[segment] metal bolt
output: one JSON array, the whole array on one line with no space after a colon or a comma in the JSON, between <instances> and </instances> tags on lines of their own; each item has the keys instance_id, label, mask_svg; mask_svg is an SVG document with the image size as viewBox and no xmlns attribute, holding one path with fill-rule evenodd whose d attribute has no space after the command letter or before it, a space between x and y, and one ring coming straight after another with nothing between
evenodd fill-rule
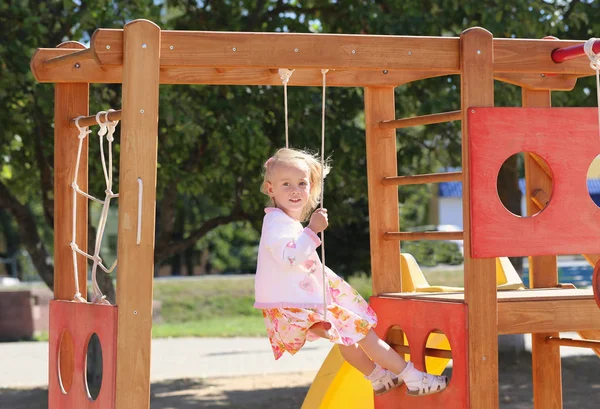
<instances>
[{"instance_id":1,"label":"metal bolt","mask_svg":"<svg viewBox=\"0 0 600 409\"><path fill-rule=\"evenodd\" d=\"M481 50L477 50L477 54L480 55L481 54Z\"/></svg>"},{"instance_id":2,"label":"metal bolt","mask_svg":"<svg viewBox=\"0 0 600 409\"><path fill-rule=\"evenodd\" d=\"M236 46L235 48L234 46L232 49L233 52L236 52L237 50Z\"/></svg>"},{"instance_id":3,"label":"metal bolt","mask_svg":"<svg viewBox=\"0 0 600 409\"><path fill-rule=\"evenodd\" d=\"M137 310L134 310L134 315L137 315L138 311L137 313Z\"/></svg>"},{"instance_id":4,"label":"metal bolt","mask_svg":"<svg viewBox=\"0 0 600 409\"><path fill-rule=\"evenodd\" d=\"M143 49L147 48L147 44L143 43L145 44L142 44L142 48L145 48Z\"/></svg>"},{"instance_id":5,"label":"metal bolt","mask_svg":"<svg viewBox=\"0 0 600 409\"><path fill-rule=\"evenodd\" d=\"M356 54L356 50L352 50L352 54Z\"/></svg>"},{"instance_id":6,"label":"metal bolt","mask_svg":"<svg viewBox=\"0 0 600 409\"><path fill-rule=\"evenodd\" d=\"M408 55L411 56L412 55L412 51L408 51Z\"/></svg>"},{"instance_id":7,"label":"metal bolt","mask_svg":"<svg viewBox=\"0 0 600 409\"><path fill-rule=\"evenodd\" d=\"M144 114L145 110L144 112L144 109L140 109L140 113L143 114Z\"/></svg>"},{"instance_id":8,"label":"metal bolt","mask_svg":"<svg viewBox=\"0 0 600 409\"><path fill-rule=\"evenodd\" d=\"M383 70L383 74L388 74L388 70Z\"/></svg>"},{"instance_id":9,"label":"metal bolt","mask_svg":"<svg viewBox=\"0 0 600 409\"><path fill-rule=\"evenodd\" d=\"M106 45L106 49L110 49L111 48L110 45Z\"/></svg>"},{"instance_id":10,"label":"metal bolt","mask_svg":"<svg viewBox=\"0 0 600 409\"><path fill-rule=\"evenodd\" d=\"M80 63L75 63L74 67L77 69L80 68Z\"/></svg>"},{"instance_id":11,"label":"metal bolt","mask_svg":"<svg viewBox=\"0 0 600 409\"><path fill-rule=\"evenodd\" d=\"M486 358L484 355L482 358L482 361L485 361L486 359Z\"/></svg>"},{"instance_id":12,"label":"metal bolt","mask_svg":"<svg viewBox=\"0 0 600 409\"><path fill-rule=\"evenodd\" d=\"M475 113L475 110L471 110L471 113Z\"/></svg>"},{"instance_id":13,"label":"metal bolt","mask_svg":"<svg viewBox=\"0 0 600 409\"><path fill-rule=\"evenodd\" d=\"M171 51L172 49L173 51L174 47L172 44L169 48L170 48Z\"/></svg>"},{"instance_id":14,"label":"metal bolt","mask_svg":"<svg viewBox=\"0 0 600 409\"><path fill-rule=\"evenodd\" d=\"M299 51L298 48L295 48L294 51L295 52L297 53Z\"/></svg>"},{"instance_id":15,"label":"metal bolt","mask_svg":"<svg viewBox=\"0 0 600 409\"><path fill-rule=\"evenodd\" d=\"M542 73L541 76L543 79L546 75Z\"/></svg>"}]
</instances>

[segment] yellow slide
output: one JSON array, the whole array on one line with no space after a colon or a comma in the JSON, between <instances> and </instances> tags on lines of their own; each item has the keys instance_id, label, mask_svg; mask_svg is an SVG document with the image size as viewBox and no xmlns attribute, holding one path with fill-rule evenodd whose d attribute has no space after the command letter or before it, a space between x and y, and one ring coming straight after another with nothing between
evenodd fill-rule
<instances>
[{"instance_id":1,"label":"yellow slide","mask_svg":"<svg viewBox=\"0 0 600 409\"><path fill-rule=\"evenodd\" d=\"M360 372L348 364L343 358L338 347L334 346L317 374L308 392L301 409L374 409L373 391L369 383ZM461 287L430 286L413 256L409 254L401 254L401 260L402 280L404 291L411 292L451 292L464 291ZM520 289L524 288L521 280L508 258L496 258L496 265L497 285L499 290ZM449 359L426 357L426 370L433 374L441 374L449 363ZM427 348L450 350L449 342L443 334L431 333L427 343ZM406 359L410 359L407 354Z\"/></svg>"},{"instance_id":2,"label":"yellow slide","mask_svg":"<svg viewBox=\"0 0 600 409\"><path fill-rule=\"evenodd\" d=\"M343 358L337 345L331 350L315 378L303 404L302 409L374 409L373 389L370 384L359 371L348 364ZM426 357L426 365L428 372L435 374L441 374L448 363L448 359ZM450 346L445 336L441 334L432 334L426 347L449 350Z\"/></svg>"}]
</instances>

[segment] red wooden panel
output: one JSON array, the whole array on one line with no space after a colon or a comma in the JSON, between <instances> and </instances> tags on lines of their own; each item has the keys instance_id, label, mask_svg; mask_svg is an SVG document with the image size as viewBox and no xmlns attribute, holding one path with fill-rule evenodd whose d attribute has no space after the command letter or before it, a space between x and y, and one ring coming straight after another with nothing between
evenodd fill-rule
<instances>
[{"instance_id":1,"label":"red wooden panel","mask_svg":"<svg viewBox=\"0 0 600 409\"><path fill-rule=\"evenodd\" d=\"M600 152L600 138L598 134L598 114L596 108L469 108L468 114L471 215L471 256L477 258L508 256L525 256L594 253L600 252L600 209L593 202L588 192L586 181L589 165ZM543 211L531 217L520 217L512 214L502 205L497 192L497 176L503 162L512 155L521 152L536 153L545 160L551 170L554 185L549 204Z\"/></svg>"},{"instance_id":2,"label":"red wooden panel","mask_svg":"<svg viewBox=\"0 0 600 409\"><path fill-rule=\"evenodd\" d=\"M376 332L383 340L391 327L396 326L400 327L407 336L410 350L411 360L418 369L425 371L425 349L428 335L434 330L442 330L447 337L451 346L453 362L452 376L448 388L441 393L420 397L406 396L406 388L402 387L380 396L375 396L375 409L403 409L408 408L431 409L468 409L468 391L467 354L468 334L466 329L467 315L467 305L462 303L452 303L407 299L371 297L370 302L378 317Z\"/></svg>"},{"instance_id":3,"label":"red wooden panel","mask_svg":"<svg viewBox=\"0 0 600 409\"><path fill-rule=\"evenodd\" d=\"M62 301L52 300L50 304L49 377L49 409L115 409L115 383L117 316L117 306L78 303L70 301ZM85 374L87 345L93 333L97 333L102 349L103 372L101 388L96 401L89 399L86 391ZM73 382L67 394L62 392L59 382L59 371L58 364L61 336L66 330L70 333L73 341L74 359Z\"/></svg>"}]
</instances>

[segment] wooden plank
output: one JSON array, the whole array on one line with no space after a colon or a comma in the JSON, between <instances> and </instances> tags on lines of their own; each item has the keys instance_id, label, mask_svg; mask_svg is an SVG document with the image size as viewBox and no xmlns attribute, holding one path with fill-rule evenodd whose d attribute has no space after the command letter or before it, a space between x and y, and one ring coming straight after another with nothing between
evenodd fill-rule
<instances>
[{"instance_id":1,"label":"wooden plank","mask_svg":"<svg viewBox=\"0 0 600 409\"><path fill-rule=\"evenodd\" d=\"M578 77L570 75L556 75L534 74L512 73L499 73L495 75L495 79L504 82L519 86L531 90L553 90L570 91L575 87Z\"/></svg>"},{"instance_id":2,"label":"wooden plank","mask_svg":"<svg viewBox=\"0 0 600 409\"><path fill-rule=\"evenodd\" d=\"M176 31L165 30L162 35L161 66L201 66L217 68L238 67L287 67L291 68L370 69L428 70L455 73L459 71L459 39L454 37L426 37L367 35L309 34L226 32ZM593 75L588 61L582 58L558 64L552 62L551 53L554 49L583 43L583 41L556 41L521 39L493 39L494 72L522 72L556 74ZM122 29L99 29L93 35L92 44L99 62L106 65L118 65L122 63Z\"/></svg>"},{"instance_id":3,"label":"wooden plank","mask_svg":"<svg viewBox=\"0 0 600 409\"><path fill-rule=\"evenodd\" d=\"M412 117L392 120L383 121L380 125L380 129L399 129L408 127L425 125L441 123L459 120L463 117L460 110L450 112L426 115Z\"/></svg>"},{"instance_id":4,"label":"wooden plank","mask_svg":"<svg viewBox=\"0 0 600 409\"><path fill-rule=\"evenodd\" d=\"M120 180L119 185L119 223L118 240L119 270L117 288L117 296L119 325L118 338L116 392L116 409L148 408L150 396L150 360L152 317L152 298L154 263L155 199L156 191L159 78L160 28L150 21L135 21L125 25L125 59L122 104ZM143 191L139 190L139 180L143 181ZM141 220L138 208L141 194Z\"/></svg>"},{"instance_id":5,"label":"wooden plank","mask_svg":"<svg viewBox=\"0 0 600 409\"><path fill-rule=\"evenodd\" d=\"M580 336L584 339L589 339L600 340L600 330L594 331L588 330L586 331L578 331L579 336ZM593 350L598 357L600 357L600 348L594 348Z\"/></svg>"},{"instance_id":6,"label":"wooden plank","mask_svg":"<svg viewBox=\"0 0 600 409\"><path fill-rule=\"evenodd\" d=\"M386 186L393 185L393 186L408 185L435 183L458 181L462 181L462 172L447 172L441 173L415 175L403 176L385 177L381 183Z\"/></svg>"},{"instance_id":7,"label":"wooden plank","mask_svg":"<svg viewBox=\"0 0 600 409\"><path fill-rule=\"evenodd\" d=\"M600 331L600 311L592 297L585 299L565 299L503 302L498 304L498 334L535 333L545 334L565 332ZM556 374L547 373L542 382L550 382L555 378ZM558 402L555 397L546 399L553 402ZM549 360L553 355L545 355ZM543 388L543 384L536 386L536 392L539 386ZM545 398L541 397L541 402L545 401ZM540 360L545 359L540 356ZM539 360L535 364L540 364ZM553 370L550 365L549 370ZM538 395L534 391L534 396Z\"/></svg>"},{"instance_id":8,"label":"wooden plank","mask_svg":"<svg viewBox=\"0 0 600 409\"><path fill-rule=\"evenodd\" d=\"M371 264L373 295L385 292L401 291L400 254L400 247L398 242L385 240L384 236L386 232L397 230L399 226L398 205L398 189L393 186L382 186L380 182L384 177L397 174L396 145L396 132L392 129L381 130L378 125L382 120L394 118L395 111L394 88L378 88L366 87L365 92L365 116L368 189L370 232Z\"/></svg>"},{"instance_id":9,"label":"wooden plank","mask_svg":"<svg viewBox=\"0 0 600 409\"><path fill-rule=\"evenodd\" d=\"M386 232L384 238L385 240L392 241L390 240L398 241L405 240L409 241L428 240L463 240L463 231L457 232Z\"/></svg>"},{"instance_id":10,"label":"wooden plank","mask_svg":"<svg viewBox=\"0 0 600 409\"><path fill-rule=\"evenodd\" d=\"M492 34L480 27L464 31L461 35L461 110L463 114L462 125L463 218L464 241L465 299L468 306L468 350L469 402L471 408L497 409L499 404L498 383L498 346L496 322L497 316L495 258L473 259L470 233L472 226L470 217L471 211L471 173L468 119L467 112L472 107L489 107L494 105L494 90L493 67L495 53Z\"/></svg>"},{"instance_id":11,"label":"wooden plank","mask_svg":"<svg viewBox=\"0 0 600 409\"><path fill-rule=\"evenodd\" d=\"M592 289L583 289L567 288L565 289L557 287L558 288L551 288L524 290L515 290L499 291L496 296L498 303L508 302L537 301L585 300L593 299L593 293ZM403 293L382 293L379 297L392 298L415 299L420 299L432 301L455 302L464 302L466 295L462 292L438 292L434 293L416 292L407 292Z\"/></svg>"},{"instance_id":12,"label":"wooden plank","mask_svg":"<svg viewBox=\"0 0 600 409\"><path fill-rule=\"evenodd\" d=\"M472 132L470 160L473 168L471 183L477 194L474 198L471 215L473 222L472 236L474 254L479 257L506 256L525 256L591 253L598 252L597 242L600 229L600 209L590 199L585 182L589 165L596 156L598 149L597 108L476 108L470 116L470 127ZM495 176L506 158L516 152L535 152L545 160L550 168L555 181L549 206L534 217L516 217L505 208L498 198ZM537 237L544 237L543 241L529 239L533 231Z\"/></svg>"},{"instance_id":13,"label":"wooden plank","mask_svg":"<svg viewBox=\"0 0 600 409\"><path fill-rule=\"evenodd\" d=\"M54 128L54 299L59 300L73 300L76 290L74 274L73 251L70 246L73 229L73 191L71 187L75 174L79 140L77 128L71 125L70 118L89 114L89 84L66 84L55 85ZM76 202L77 211L76 220L76 232L77 244L82 251L87 252L87 237L88 207L86 198L78 194ZM86 192L88 188L88 138L83 141L77 185ZM83 256L77 255L79 291L82 297L87 298L87 259ZM72 344L65 342L60 344L60 368L74 368L74 353ZM62 373L64 385L73 384L73 370L65 369ZM84 49L83 45L73 42L66 42L57 47L72 49ZM49 409L59 409L57 405Z\"/></svg>"},{"instance_id":14,"label":"wooden plank","mask_svg":"<svg viewBox=\"0 0 600 409\"><path fill-rule=\"evenodd\" d=\"M532 334L532 372L534 404L534 409L557 408L562 408L562 370L560 352L560 348L545 342L547 337L561 335L555 331L546 333ZM533 196L535 191L542 191L551 196L553 182L550 178L551 173L545 162L537 154L524 153L526 189L525 187L526 207L527 215L531 216L539 212L540 208L535 204ZM558 286L558 276L557 259L555 255L529 256L530 285L533 288L554 287ZM551 107L551 91L536 91L523 89L522 94L522 107Z\"/></svg>"},{"instance_id":15,"label":"wooden plank","mask_svg":"<svg viewBox=\"0 0 600 409\"><path fill-rule=\"evenodd\" d=\"M193 66L219 68L249 67L282 68L375 69L379 70L388 69L442 71L449 73L459 72L458 49L459 43L457 38L377 35L355 35L291 33L181 31L164 30L162 34L161 66ZM122 61L122 30L114 29L98 29L92 37L91 43L98 60L102 65L120 65Z\"/></svg>"},{"instance_id":16,"label":"wooden plank","mask_svg":"<svg viewBox=\"0 0 600 409\"><path fill-rule=\"evenodd\" d=\"M160 76L160 84L197 84L220 85L269 85L278 86L282 85L277 69L263 68L240 68L223 70L221 69L197 67L161 67ZM53 66L47 67L42 63L47 59L65 55L65 51L58 49L38 49L31 60L31 68L37 81L43 83L50 82L59 83L63 82L116 83L122 83L122 65L101 66L94 58L80 59L68 66ZM423 79L447 75L447 72L427 71L417 71L379 70L375 71L357 70L335 70L327 73L327 85L336 87L397 86L406 83ZM289 82L288 86L322 86L322 75L319 69L296 69Z\"/></svg>"},{"instance_id":17,"label":"wooden plank","mask_svg":"<svg viewBox=\"0 0 600 409\"><path fill-rule=\"evenodd\" d=\"M600 340L586 340L567 338L563 338L556 336L558 337L550 337L546 338L546 343L553 344L561 346L568 346L572 347L585 348L596 349L600 348Z\"/></svg>"}]
</instances>

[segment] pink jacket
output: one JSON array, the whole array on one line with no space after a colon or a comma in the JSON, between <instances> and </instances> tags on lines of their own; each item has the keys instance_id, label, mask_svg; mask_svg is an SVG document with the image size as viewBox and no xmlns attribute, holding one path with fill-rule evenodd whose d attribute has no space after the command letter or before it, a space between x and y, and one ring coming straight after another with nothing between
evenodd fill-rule
<instances>
[{"instance_id":1,"label":"pink jacket","mask_svg":"<svg viewBox=\"0 0 600 409\"><path fill-rule=\"evenodd\" d=\"M283 211L277 208L266 208L259 247L255 285L255 308L280 308L284 307L317 308L323 306L323 282L322 278L323 268L320 260L315 250L321 243L319 238L311 229L303 228L300 222L290 217Z\"/></svg>"}]
</instances>

